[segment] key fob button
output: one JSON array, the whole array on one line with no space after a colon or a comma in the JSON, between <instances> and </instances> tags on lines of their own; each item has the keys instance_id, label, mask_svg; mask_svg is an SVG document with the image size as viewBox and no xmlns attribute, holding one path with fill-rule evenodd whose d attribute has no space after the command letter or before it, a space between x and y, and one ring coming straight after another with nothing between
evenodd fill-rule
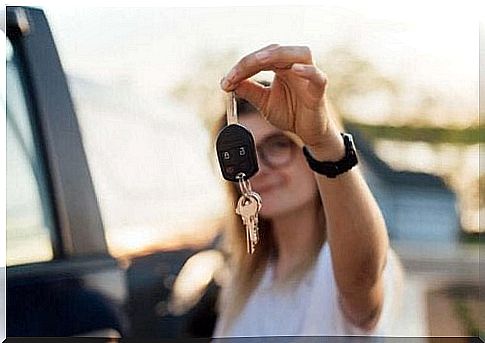
<instances>
[{"instance_id":1,"label":"key fob button","mask_svg":"<svg viewBox=\"0 0 485 343\"><path fill-rule=\"evenodd\" d=\"M250 165L248 161L242 161L244 162L240 163L239 168L245 170L250 168Z\"/></svg>"}]
</instances>

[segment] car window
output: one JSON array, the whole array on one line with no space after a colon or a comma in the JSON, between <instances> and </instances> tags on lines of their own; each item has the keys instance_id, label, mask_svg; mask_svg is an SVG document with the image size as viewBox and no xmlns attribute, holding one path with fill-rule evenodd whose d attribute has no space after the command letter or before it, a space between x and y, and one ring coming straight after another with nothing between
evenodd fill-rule
<instances>
[{"instance_id":1,"label":"car window","mask_svg":"<svg viewBox=\"0 0 485 343\"><path fill-rule=\"evenodd\" d=\"M6 112L6 154L7 158L6 173L7 182L6 187L7 206L6 217L7 226L6 233L7 251L6 258L7 266L52 260L54 256L54 251L51 235L53 227L52 213L46 188L46 177L35 139L33 127L28 112L24 90L22 86L20 69L12 46L7 39L6 68L7 83Z\"/></svg>"},{"instance_id":2,"label":"car window","mask_svg":"<svg viewBox=\"0 0 485 343\"><path fill-rule=\"evenodd\" d=\"M164 72L157 73L157 81L147 80L146 66L154 63L159 66L170 65L171 61L149 51L138 52L133 60L131 45L135 36L144 41L154 39L152 33L160 19L155 15L145 27L133 26L128 20L121 26L116 24L118 19L127 17L127 13L120 9L99 10L83 9L79 19L67 20L72 13L68 11L58 11L49 9L46 13L68 81L101 214L109 250L114 257L130 256L167 249L210 244L217 233L227 202L224 197L223 184L217 170L210 160L213 143L201 119L193 109L167 94L167 90L162 88L172 76ZM76 25L80 24L86 32L83 36L89 43L75 37L80 54L72 54L71 39L64 25ZM99 24L108 27L104 32L108 37L104 38L82 23L92 16L99 19ZM110 63L107 59L119 60L119 51L124 51L122 61L127 64L121 72L119 63ZM93 55L106 50L102 47L108 41L109 52L96 62ZM115 37L111 37L112 27L116 27ZM151 12L141 11L143 17Z\"/></svg>"}]
</instances>

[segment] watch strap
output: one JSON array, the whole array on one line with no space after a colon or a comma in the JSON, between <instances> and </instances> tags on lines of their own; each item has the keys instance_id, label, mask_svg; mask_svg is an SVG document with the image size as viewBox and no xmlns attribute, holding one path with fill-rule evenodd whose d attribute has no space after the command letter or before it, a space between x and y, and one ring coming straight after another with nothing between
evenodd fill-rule
<instances>
[{"instance_id":1,"label":"watch strap","mask_svg":"<svg viewBox=\"0 0 485 343\"><path fill-rule=\"evenodd\" d=\"M334 178L339 175L353 168L358 162L357 156L354 145L352 135L347 133L340 133L344 141L345 149L345 154L343 158L335 162L327 161L319 161L314 158L309 149L305 145L303 148L303 152L311 169L316 172L320 174L324 175L330 178Z\"/></svg>"}]
</instances>

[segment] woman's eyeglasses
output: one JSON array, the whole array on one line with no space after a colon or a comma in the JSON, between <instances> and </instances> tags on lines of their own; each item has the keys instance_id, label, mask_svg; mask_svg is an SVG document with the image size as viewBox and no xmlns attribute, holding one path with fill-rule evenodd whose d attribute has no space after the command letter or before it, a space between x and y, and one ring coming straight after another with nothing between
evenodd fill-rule
<instances>
[{"instance_id":1,"label":"woman's eyeglasses","mask_svg":"<svg viewBox=\"0 0 485 343\"><path fill-rule=\"evenodd\" d=\"M267 137L262 140L257 146L258 157L270 168L278 168L283 167L289 164L293 158L296 150L297 146L293 140L286 135L282 133L278 133Z\"/></svg>"}]
</instances>

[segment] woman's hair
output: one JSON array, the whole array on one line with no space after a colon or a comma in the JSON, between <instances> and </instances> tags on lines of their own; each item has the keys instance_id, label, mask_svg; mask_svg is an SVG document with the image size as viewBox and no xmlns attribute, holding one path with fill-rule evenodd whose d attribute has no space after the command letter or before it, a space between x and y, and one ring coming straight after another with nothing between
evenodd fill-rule
<instances>
[{"instance_id":1,"label":"woman's hair","mask_svg":"<svg viewBox=\"0 0 485 343\"><path fill-rule=\"evenodd\" d=\"M223 325L224 331L241 311L252 292L261 280L267 264L272 259L277 258L278 253L274 238L270 220L260 216L258 225L260 239L253 254L247 254L245 229L239 216L233 212L227 216L221 247L227 258L225 278L218 304L219 313L224 312L226 321ZM318 191L315 200L320 206L319 218L322 218L322 228L320 238L316 240L312 251L310 251L304 263L296 268L289 278L280 281L274 287L284 288L294 286L303 278L313 265L326 238L324 211ZM249 102L241 98L236 98L239 117L259 112ZM234 209L240 195L236 183L227 182L226 187L232 207ZM218 133L226 124L226 114L224 113L217 122L212 131L212 137L214 142ZM259 82L268 87L268 82Z\"/></svg>"}]
</instances>

